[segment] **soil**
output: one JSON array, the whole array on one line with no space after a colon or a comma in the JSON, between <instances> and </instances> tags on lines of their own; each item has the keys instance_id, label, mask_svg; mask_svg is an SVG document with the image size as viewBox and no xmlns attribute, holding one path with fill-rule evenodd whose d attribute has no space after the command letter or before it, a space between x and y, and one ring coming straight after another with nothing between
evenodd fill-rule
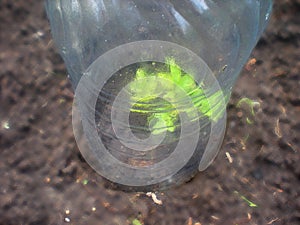
<instances>
[{"instance_id":1,"label":"soil","mask_svg":"<svg viewBox=\"0 0 300 225\"><path fill-rule=\"evenodd\" d=\"M73 136L71 118L73 95L70 83L67 79L65 67L52 42L48 22L45 15L43 1L39 0L16 1L2 0L0 4L0 175L0 225L48 225L67 224L86 225L103 224L107 225L126 224L145 224L230 225L254 224L295 225L300 224L300 92L300 0L275 0L273 14L267 30L259 41L249 61L242 72L235 86L228 108L228 128L222 148L217 158L207 170L198 174L194 179L187 183L167 191L155 193L160 202L143 193L128 193L112 189L109 183L94 172L81 156ZM238 104L242 98L249 98L260 104L255 104L255 116L251 115L249 107L245 104Z\"/></svg>"}]
</instances>

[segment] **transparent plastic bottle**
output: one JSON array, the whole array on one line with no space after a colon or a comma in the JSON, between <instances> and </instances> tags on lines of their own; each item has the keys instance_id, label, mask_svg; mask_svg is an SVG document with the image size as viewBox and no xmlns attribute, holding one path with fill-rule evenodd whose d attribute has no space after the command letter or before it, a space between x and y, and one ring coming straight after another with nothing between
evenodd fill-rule
<instances>
[{"instance_id":1,"label":"transparent plastic bottle","mask_svg":"<svg viewBox=\"0 0 300 225\"><path fill-rule=\"evenodd\" d=\"M189 179L199 170L204 170L212 162L218 151L223 140L226 122L226 105L237 77L264 29L269 17L272 4L271 0L94 0L46 0L46 7L54 40L65 62L75 93L74 115L79 109L80 121L88 145L79 145L80 150L87 161L95 170L114 183L143 190L166 187L172 184L178 184ZM77 119L73 119L76 141L80 143L77 124Z\"/></svg>"}]
</instances>

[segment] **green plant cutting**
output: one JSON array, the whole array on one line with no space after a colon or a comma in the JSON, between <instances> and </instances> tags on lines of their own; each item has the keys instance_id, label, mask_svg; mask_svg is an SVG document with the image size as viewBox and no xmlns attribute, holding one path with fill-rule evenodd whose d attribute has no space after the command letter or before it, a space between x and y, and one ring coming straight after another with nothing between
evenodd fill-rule
<instances>
[{"instance_id":1,"label":"green plant cutting","mask_svg":"<svg viewBox=\"0 0 300 225\"><path fill-rule=\"evenodd\" d=\"M222 105L221 99L223 95L222 91L218 91L209 96L206 96L203 82L199 84L196 83L193 76L183 71L173 58L168 58L164 67L162 66L157 69L153 69L155 62L152 63L152 67L148 65L144 65L137 69L134 79L129 85L129 91L131 95L131 99L133 103L130 111L136 113L147 114L147 123L151 130L152 134L159 134L166 131L173 132L176 130L179 114L185 112L190 120L194 120L203 115L216 122L223 114L225 109L221 107ZM185 103L181 101L184 97L189 97L194 109L186 108ZM197 115L195 115L195 110L196 108Z\"/></svg>"}]
</instances>

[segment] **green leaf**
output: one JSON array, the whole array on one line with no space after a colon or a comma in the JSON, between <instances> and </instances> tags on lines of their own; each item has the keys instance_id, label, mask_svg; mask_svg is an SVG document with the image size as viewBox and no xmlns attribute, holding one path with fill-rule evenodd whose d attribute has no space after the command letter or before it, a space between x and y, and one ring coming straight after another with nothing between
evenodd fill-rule
<instances>
[{"instance_id":1,"label":"green leaf","mask_svg":"<svg viewBox=\"0 0 300 225\"><path fill-rule=\"evenodd\" d=\"M142 223L137 219L135 219L132 221L132 225L142 225Z\"/></svg>"},{"instance_id":2,"label":"green leaf","mask_svg":"<svg viewBox=\"0 0 300 225\"><path fill-rule=\"evenodd\" d=\"M180 87L185 91L188 93L192 91L196 88L197 88L196 84L194 80L191 76L187 75L183 75L185 76L182 76L178 83L179 87Z\"/></svg>"},{"instance_id":3,"label":"green leaf","mask_svg":"<svg viewBox=\"0 0 300 225\"><path fill-rule=\"evenodd\" d=\"M176 82L177 81L179 81L181 77L181 68L176 64L174 59L172 58L170 58L166 60L166 63L169 64L169 68L171 75L171 79Z\"/></svg>"},{"instance_id":4,"label":"green leaf","mask_svg":"<svg viewBox=\"0 0 300 225\"><path fill-rule=\"evenodd\" d=\"M139 68L136 72L136 79L139 79L147 77L146 76L146 72L141 68Z\"/></svg>"}]
</instances>

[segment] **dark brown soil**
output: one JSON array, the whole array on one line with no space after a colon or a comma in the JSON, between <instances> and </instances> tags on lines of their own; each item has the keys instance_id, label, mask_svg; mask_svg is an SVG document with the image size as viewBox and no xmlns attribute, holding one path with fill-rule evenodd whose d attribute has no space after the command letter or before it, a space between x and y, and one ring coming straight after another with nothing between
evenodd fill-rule
<instances>
[{"instance_id":1,"label":"dark brown soil","mask_svg":"<svg viewBox=\"0 0 300 225\"><path fill-rule=\"evenodd\" d=\"M44 12L42 0L0 0L0 173L0 225L50 225L64 224L89 225L103 224L107 225L124 224L161 224L188 225L201 224L232 225L253 224L292 225L300 224L300 111L300 0L275 0L274 10L268 29L260 40L236 85L228 109L228 129L223 146L216 160L207 170L199 174L190 182L165 192L155 194L164 203L160 206L145 194L127 193L109 189L106 181L95 173L81 157L73 136L71 117L73 94L69 83L66 78L65 68L52 43L48 23ZM240 99L246 97L257 101L261 105L255 107L256 115L250 118L252 124L247 123L246 117L250 116L248 107L244 104L241 108L236 107Z\"/></svg>"}]
</instances>

